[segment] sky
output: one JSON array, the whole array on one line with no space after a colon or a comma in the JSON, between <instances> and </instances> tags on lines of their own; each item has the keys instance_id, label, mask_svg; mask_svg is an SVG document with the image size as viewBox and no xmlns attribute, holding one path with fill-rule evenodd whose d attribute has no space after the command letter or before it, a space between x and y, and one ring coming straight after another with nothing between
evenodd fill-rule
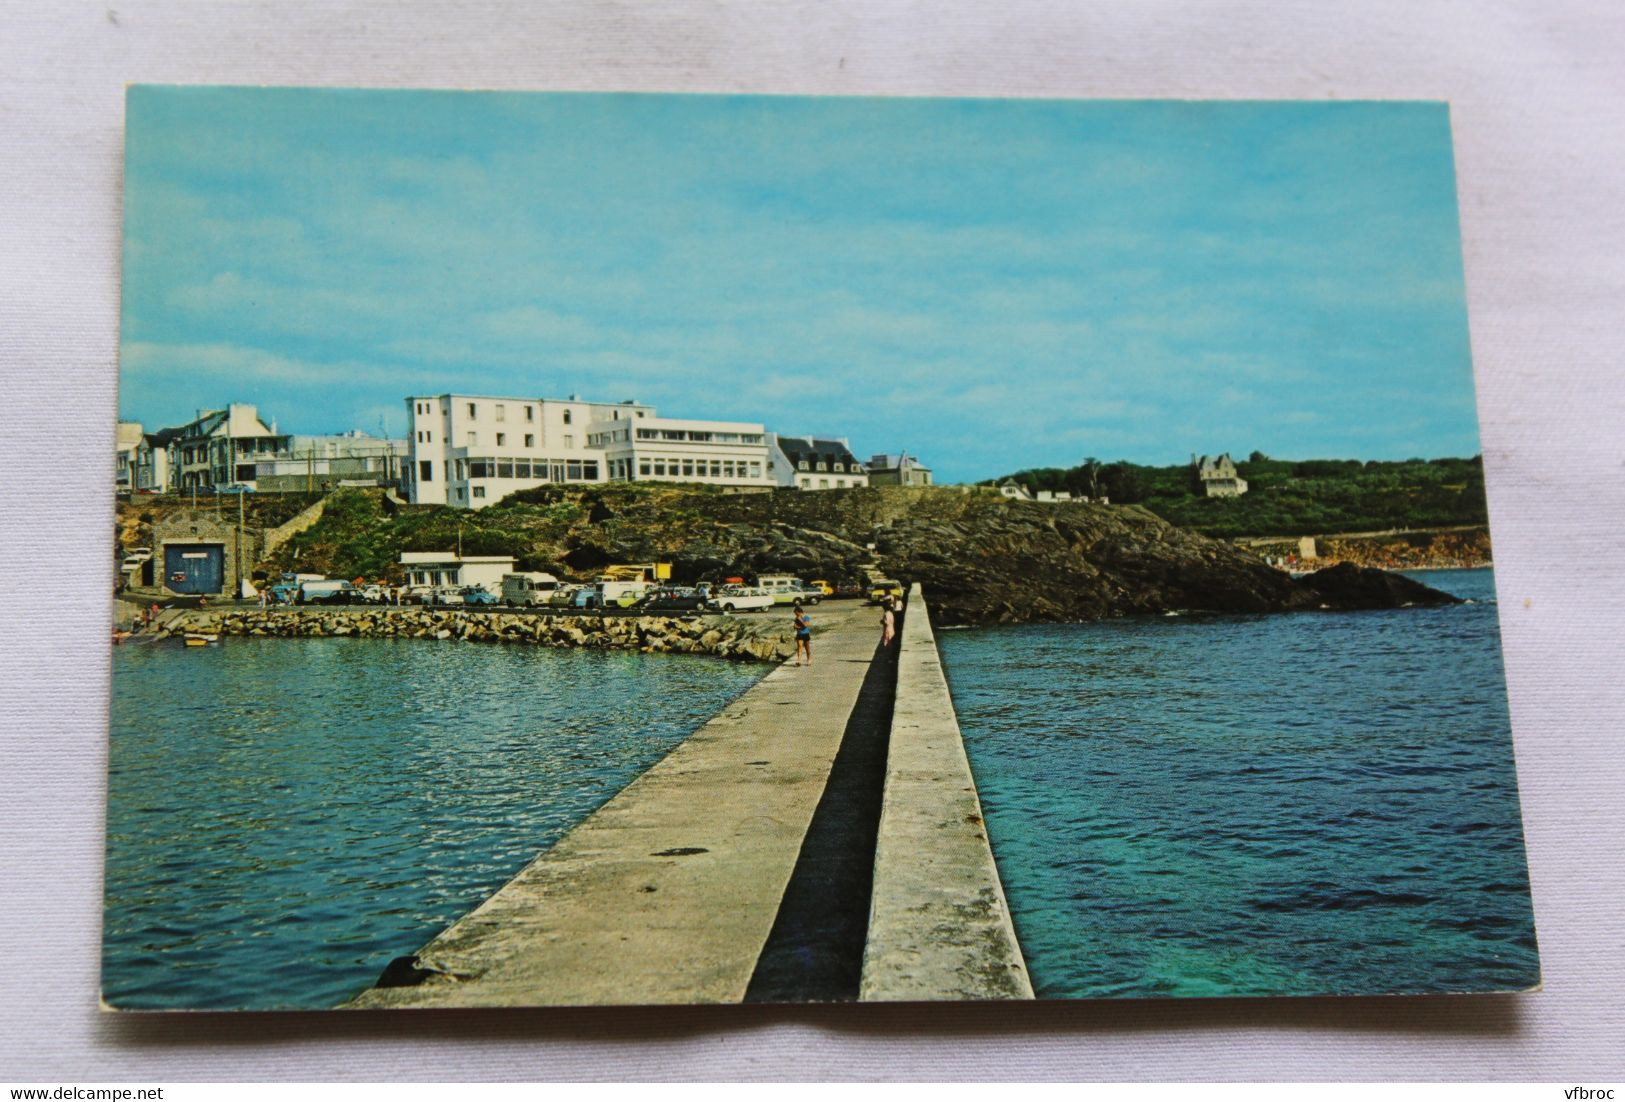
<instances>
[{"instance_id":1,"label":"sky","mask_svg":"<svg viewBox=\"0 0 1625 1102\"><path fill-rule=\"evenodd\" d=\"M233 401L253 403L284 432L406 432L406 396L444 392L645 402L665 416L753 421L785 434L848 437L857 455L909 451L949 483L1096 458L1170 465L1197 453L1375 459L1476 455L1478 444L1447 106L1436 103L1061 101L436 92L134 86L128 91L120 416L157 429Z\"/></svg>"}]
</instances>

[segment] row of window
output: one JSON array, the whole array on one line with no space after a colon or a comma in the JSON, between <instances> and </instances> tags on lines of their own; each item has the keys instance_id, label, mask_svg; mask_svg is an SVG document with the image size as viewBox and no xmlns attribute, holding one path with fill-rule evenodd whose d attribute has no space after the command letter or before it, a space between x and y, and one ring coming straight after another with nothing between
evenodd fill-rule
<instances>
[{"instance_id":1,"label":"row of window","mask_svg":"<svg viewBox=\"0 0 1625 1102\"><path fill-rule=\"evenodd\" d=\"M762 475L762 464L758 461L717 460L639 457L639 477L735 479L760 479Z\"/></svg>"},{"instance_id":2,"label":"row of window","mask_svg":"<svg viewBox=\"0 0 1625 1102\"><path fill-rule=\"evenodd\" d=\"M547 481L599 481L599 462L591 460L567 460L561 461L497 458L455 459L455 480L496 478L507 479L537 479Z\"/></svg>"},{"instance_id":3,"label":"row of window","mask_svg":"<svg viewBox=\"0 0 1625 1102\"><path fill-rule=\"evenodd\" d=\"M803 476L798 478L798 484L801 489L820 489L860 487L868 485L865 479L847 479L839 478L832 480L828 478L818 478L814 486L814 478Z\"/></svg>"},{"instance_id":4,"label":"row of window","mask_svg":"<svg viewBox=\"0 0 1625 1102\"><path fill-rule=\"evenodd\" d=\"M861 473L864 469L862 465L855 462L848 464L839 461L831 462L819 459L815 464L803 458L797 462L798 469L803 471L812 470L821 471L832 470L837 473L845 472L856 473Z\"/></svg>"},{"instance_id":5,"label":"row of window","mask_svg":"<svg viewBox=\"0 0 1625 1102\"><path fill-rule=\"evenodd\" d=\"M718 443L760 445L764 438L762 434L705 431L699 430L655 429L641 428L637 430L638 439L681 442Z\"/></svg>"}]
</instances>

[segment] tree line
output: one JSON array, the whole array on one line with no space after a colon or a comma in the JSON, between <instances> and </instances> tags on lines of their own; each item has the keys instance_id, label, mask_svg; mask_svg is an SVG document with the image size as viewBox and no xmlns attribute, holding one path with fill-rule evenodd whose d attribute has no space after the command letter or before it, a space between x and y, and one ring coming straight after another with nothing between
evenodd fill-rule
<instances>
[{"instance_id":1,"label":"tree line","mask_svg":"<svg viewBox=\"0 0 1625 1102\"><path fill-rule=\"evenodd\" d=\"M1297 535L1488 523L1481 457L1377 461L1333 459L1281 460L1255 450L1236 467L1249 486L1248 493L1236 498L1206 497L1194 464L1149 466L1120 461L1105 463L1091 457L1074 467L1029 469L1007 476L1031 490L1061 491L1092 498L1106 497L1114 504L1138 504L1171 522L1212 536ZM1004 476L987 484L1003 483Z\"/></svg>"}]
</instances>

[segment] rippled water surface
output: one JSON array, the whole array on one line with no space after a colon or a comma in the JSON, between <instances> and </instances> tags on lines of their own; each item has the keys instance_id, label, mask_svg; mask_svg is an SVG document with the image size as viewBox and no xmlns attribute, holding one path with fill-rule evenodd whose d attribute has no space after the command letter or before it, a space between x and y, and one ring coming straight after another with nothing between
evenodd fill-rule
<instances>
[{"instance_id":1,"label":"rippled water surface","mask_svg":"<svg viewBox=\"0 0 1625 1102\"><path fill-rule=\"evenodd\" d=\"M331 1007L370 985L390 959L415 949L480 901L759 678L767 669L693 658L382 640L226 638L217 646L187 649L164 642L115 648L103 974L104 997L121 1008Z\"/></svg>"},{"instance_id":2,"label":"rippled water surface","mask_svg":"<svg viewBox=\"0 0 1625 1102\"><path fill-rule=\"evenodd\" d=\"M941 633L939 639L1017 930L1040 995L1049 997L1416 992L1522 989L1538 982L1538 968L1490 570L1413 575L1475 603L1443 608L1333 614L1165 618Z\"/></svg>"}]
</instances>

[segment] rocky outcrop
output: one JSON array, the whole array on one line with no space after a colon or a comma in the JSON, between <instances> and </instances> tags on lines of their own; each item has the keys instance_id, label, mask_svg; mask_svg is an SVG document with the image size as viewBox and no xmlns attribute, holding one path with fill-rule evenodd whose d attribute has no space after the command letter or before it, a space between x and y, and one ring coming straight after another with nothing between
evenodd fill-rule
<instances>
[{"instance_id":1,"label":"rocky outcrop","mask_svg":"<svg viewBox=\"0 0 1625 1102\"><path fill-rule=\"evenodd\" d=\"M1296 580L1246 550L1175 527L1144 509L1083 503L1038 504L946 486L713 497L693 495L675 512L703 514L709 524L689 524L681 542L669 540L671 527L660 525L652 505L632 503L606 517L591 537L609 561L668 557L681 577L726 571L795 574L834 580L860 578L867 563L905 584L920 582L930 597L933 619L943 625L1085 620L1171 611L1259 612L1386 607L1455 601L1447 595L1379 570L1348 568Z\"/></svg>"},{"instance_id":2,"label":"rocky outcrop","mask_svg":"<svg viewBox=\"0 0 1625 1102\"><path fill-rule=\"evenodd\" d=\"M196 633L252 636L402 638L533 645L707 655L737 661L778 662L794 654L793 637L782 619L711 616L702 617L556 616L524 613L383 607L285 610L191 610L168 616L157 635Z\"/></svg>"},{"instance_id":3,"label":"rocky outcrop","mask_svg":"<svg viewBox=\"0 0 1625 1102\"><path fill-rule=\"evenodd\" d=\"M359 498L328 507L326 517L300 538L308 554L271 564L274 569L316 569L340 578L377 573L396 561L400 550L453 546L463 525L470 549L514 554L522 569L543 569L571 579L589 578L608 563L670 562L679 584L734 575L787 574L839 584L860 584L871 567L899 581L925 585L936 622L946 625L1081 620L1176 610L1242 612L1356 608L1451 601L1447 595L1390 581L1378 571L1297 582L1248 550L1176 527L1141 507L1016 501L971 487L902 487L726 494L687 486L619 483L592 487L554 486L521 492L475 514L426 506L391 518Z\"/></svg>"}]
</instances>

